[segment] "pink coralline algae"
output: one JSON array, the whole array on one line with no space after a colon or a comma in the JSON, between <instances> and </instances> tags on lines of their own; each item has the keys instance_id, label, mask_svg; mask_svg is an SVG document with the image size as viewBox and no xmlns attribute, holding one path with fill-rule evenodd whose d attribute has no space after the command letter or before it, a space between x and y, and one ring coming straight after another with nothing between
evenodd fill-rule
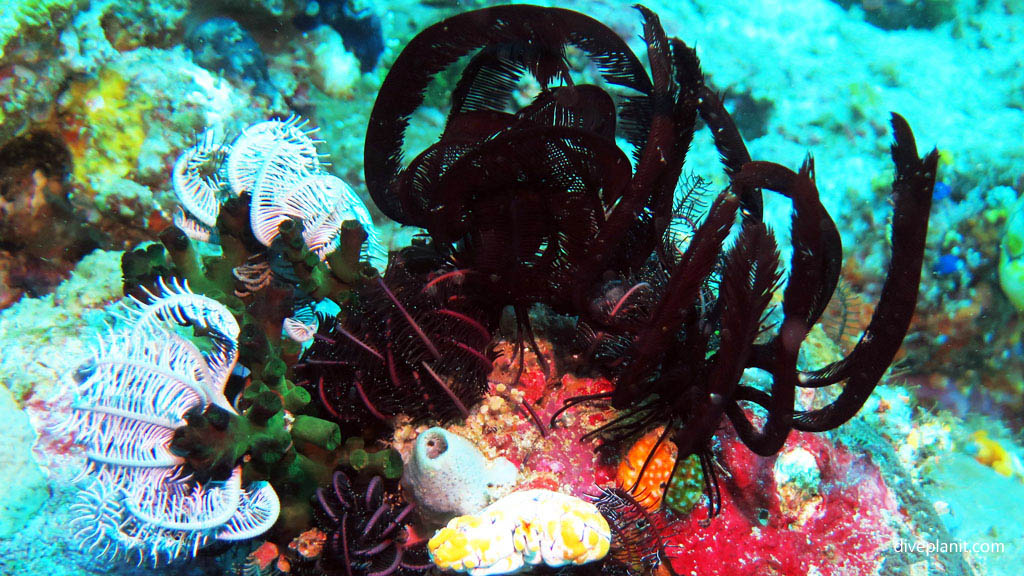
<instances>
[{"instance_id":1,"label":"pink coralline algae","mask_svg":"<svg viewBox=\"0 0 1024 576\"><path fill-rule=\"evenodd\" d=\"M721 481L722 502L721 513L709 522L699 507L675 527L667 542L672 567L679 574L699 573L703 576L761 576L767 574L819 574L823 576L876 573L881 561L880 554L893 542L896 535L889 521L900 513L896 501L877 467L868 456L854 454L841 446L809 433L797 432L790 439L790 450L803 449L813 455L821 476L816 495L807 493L805 501L813 511L802 517L792 508L786 511L787 492L778 488L773 470L777 457L763 458L750 453L731 433L722 437L722 463L732 476Z\"/></svg>"},{"instance_id":2,"label":"pink coralline algae","mask_svg":"<svg viewBox=\"0 0 1024 576\"><path fill-rule=\"evenodd\" d=\"M752 454L729 429L722 429L714 452L720 465L721 511L709 521L705 504L700 503L686 516L662 509L665 520L656 531L672 569L679 575L761 576L768 574L839 576L876 573L881 561L879 556L897 536L889 522L901 516L898 504L877 467L868 456L854 454L841 445L810 433L793 432L783 452L767 458ZM615 470L624 454L596 451L601 441L580 437L613 417L615 412L598 404L560 414L552 428L548 421L565 398L608 390L609 381L557 373L548 377L529 353L517 386L512 385L519 368L509 355L502 357L490 377L491 391L482 404L488 405L495 396L503 398L500 411L474 412L465 425L452 428L476 442L485 452L503 455L521 467L518 489L545 488L577 495L596 497L603 489L615 488ZM542 340L539 347L548 355L551 347ZM529 404L537 418L532 417L523 404Z\"/></svg>"},{"instance_id":3,"label":"pink coralline algae","mask_svg":"<svg viewBox=\"0 0 1024 576\"><path fill-rule=\"evenodd\" d=\"M610 419L613 411L597 406L580 409L560 418L556 426L549 426L551 418L562 405L564 400L575 396L605 392L611 389L611 382L602 378L590 378L564 374L549 379L533 354L527 354L526 363L518 383L514 383L519 371L518 362L507 349L505 354L497 361L489 379L491 384L490 397L502 398L499 411L479 420L471 418L467 425L474 429L470 436L478 436L478 444L488 447L520 466L520 482L517 489L536 488L557 490L577 496L595 494L597 486L613 483L615 475L614 463L607 455L594 451L601 443L594 439L580 440L585 433ZM549 343L540 341L549 366L555 366Z\"/></svg>"}]
</instances>

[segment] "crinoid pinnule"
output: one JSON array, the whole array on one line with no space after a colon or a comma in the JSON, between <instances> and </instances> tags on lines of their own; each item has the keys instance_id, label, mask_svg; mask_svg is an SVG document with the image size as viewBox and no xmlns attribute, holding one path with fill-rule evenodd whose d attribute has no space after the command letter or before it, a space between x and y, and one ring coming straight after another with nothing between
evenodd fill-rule
<instances>
[{"instance_id":1,"label":"crinoid pinnule","mask_svg":"<svg viewBox=\"0 0 1024 576\"><path fill-rule=\"evenodd\" d=\"M207 129L197 139L196 144L184 151L175 162L172 175L172 187L183 210L181 218L187 234L190 228L208 229L215 226L219 212L221 191L223 187L219 174L222 160L229 153L230 147L224 144L219 132L213 129Z\"/></svg>"},{"instance_id":2,"label":"crinoid pinnule","mask_svg":"<svg viewBox=\"0 0 1024 576\"><path fill-rule=\"evenodd\" d=\"M664 535L673 533L672 519L663 511L649 511L628 491L622 488L606 487L590 499L608 523L612 536L610 549L601 574L624 574L628 576L656 575L660 576L672 574L669 557Z\"/></svg>"},{"instance_id":3,"label":"crinoid pinnule","mask_svg":"<svg viewBox=\"0 0 1024 576\"><path fill-rule=\"evenodd\" d=\"M219 382L221 390L238 357L238 338L240 330L237 321L227 308L212 298L192 292L187 281L180 281L173 278L167 281L162 278L157 282L159 291L155 293L143 287L142 291L148 296L148 301L144 302L133 297L124 301L120 309L114 312L131 324L136 335L162 336L169 325L191 326L199 330L207 331L212 345L211 349L201 355L210 373L204 377L206 382ZM220 392L211 396L208 402L230 410L230 405Z\"/></svg>"},{"instance_id":4,"label":"crinoid pinnule","mask_svg":"<svg viewBox=\"0 0 1024 576\"><path fill-rule=\"evenodd\" d=\"M281 224L288 219L302 222L302 235L307 247L322 260L339 247L343 221L357 221L367 235L367 256L373 265L382 268L386 263L386 251L368 210L356 193L342 180L330 174L318 173L298 173L296 181L283 183L279 188L268 189L266 194L254 195L251 210L254 235L268 247L277 236Z\"/></svg>"},{"instance_id":5,"label":"crinoid pinnule","mask_svg":"<svg viewBox=\"0 0 1024 576\"><path fill-rule=\"evenodd\" d=\"M408 576L425 571L433 566L426 552L425 541L412 541L408 529L414 505L402 502L398 496L385 491L384 482L380 477L373 477L364 487L357 487L344 472L337 470L329 486L318 488L314 501L317 506L317 521L328 536L324 552L319 561L319 569L330 575L359 576Z\"/></svg>"}]
</instances>

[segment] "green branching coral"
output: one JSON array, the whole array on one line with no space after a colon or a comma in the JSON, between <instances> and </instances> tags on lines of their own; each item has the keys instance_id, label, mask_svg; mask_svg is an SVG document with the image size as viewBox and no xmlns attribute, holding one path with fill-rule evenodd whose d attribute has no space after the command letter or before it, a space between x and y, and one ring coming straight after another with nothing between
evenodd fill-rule
<instances>
[{"instance_id":1,"label":"green branching coral","mask_svg":"<svg viewBox=\"0 0 1024 576\"><path fill-rule=\"evenodd\" d=\"M239 463L243 463L244 477L265 480L277 488L281 498L282 520L280 528L287 532L303 527L309 518L309 499L317 487L328 478L334 463L341 436L337 425L314 417L290 415L277 394L264 389L242 414L235 414L215 406L194 410L185 415L186 425L176 430L171 445L171 452L185 459L196 478L219 478Z\"/></svg>"},{"instance_id":2,"label":"green branching coral","mask_svg":"<svg viewBox=\"0 0 1024 576\"><path fill-rule=\"evenodd\" d=\"M384 449L373 452L367 451L364 439L360 437L352 437L347 439L341 452L339 463L350 467L361 474L376 475L392 480L400 478L403 470L403 462L399 453L393 449Z\"/></svg>"}]
</instances>

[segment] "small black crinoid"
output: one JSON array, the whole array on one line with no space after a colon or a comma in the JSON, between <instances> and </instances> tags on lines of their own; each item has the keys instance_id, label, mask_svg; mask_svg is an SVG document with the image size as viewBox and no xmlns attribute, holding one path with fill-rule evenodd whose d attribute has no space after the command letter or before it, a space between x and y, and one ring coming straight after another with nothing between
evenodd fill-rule
<instances>
[{"instance_id":1,"label":"small black crinoid","mask_svg":"<svg viewBox=\"0 0 1024 576\"><path fill-rule=\"evenodd\" d=\"M339 422L364 420L368 414L384 421L397 414L444 419L468 415L468 409L482 397L495 356L491 347L492 329L500 310L470 297L466 281L428 246L415 245L393 254L385 274L356 288L338 316L322 322L314 342L296 369L311 392L330 415Z\"/></svg>"},{"instance_id":2,"label":"small black crinoid","mask_svg":"<svg viewBox=\"0 0 1024 576\"><path fill-rule=\"evenodd\" d=\"M612 534L611 548L602 568L602 574L606 576L623 575L643 575L661 576L673 573L669 561L669 550L662 536L673 532L672 518L663 511L650 512L641 505L629 491L615 487L602 488L600 493L592 497L593 502L608 523Z\"/></svg>"},{"instance_id":3,"label":"small black crinoid","mask_svg":"<svg viewBox=\"0 0 1024 576\"><path fill-rule=\"evenodd\" d=\"M318 488L315 499L318 523L326 535L325 547L317 567L324 575L365 576L409 576L426 571L431 566L424 540L410 541L407 525L415 504L403 502L398 496L385 492L384 481L376 475L363 489L357 489L345 473L336 470L330 486Z\"/></svg>"}]
</instances>

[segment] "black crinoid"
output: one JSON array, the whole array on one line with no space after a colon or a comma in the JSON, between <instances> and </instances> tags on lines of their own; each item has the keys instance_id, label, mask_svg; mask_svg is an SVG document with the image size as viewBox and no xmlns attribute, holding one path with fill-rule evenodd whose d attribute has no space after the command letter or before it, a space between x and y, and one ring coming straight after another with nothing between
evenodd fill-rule
<instances>
[{"instance_id":1,"label":"black crinoid","mask_svg":"<svg viewBox=\"0 0 1024 576\"><path fill-rule=\"evenodd\" d=\"M412 541L407 527L415 504L403 502L396 494L386 492L383 480L375 475L365 486L356 487L346 474L339 470L335 472L330 486L319 488L314 498L318 524L326 535L324 551L317 564L322 574L352 576L408 576L425 571L431 567L424 540Z\"/></svg>"},{"instance_id":2,"label":"black crinoid","mask_svg":"<svg viewBox=\"0 0 1024 576\"><path fill-rule=\"evenodd\" d=\"M622 355L607 367L617 384L609 399L623 414L593 432L615 445L657 425L665 425L666 433L678 447L680 459L691 454L700 455L712 514L719 501L708 445L723 416L729 419L741 440L756 454L772 455L782 448L791 430L818 432L836 428L856 415L891 363L910 325L916 302L938 152L919 157L912 132L903 117L892 114L894 176L891 262L874 315L855 349L844 359L814 371L798 371L797 360L801 345L831 299L841 271L842 245L835 224L818 199L813 160L808 158L798 172L770 162L751 161L740 135L720 100L697 73L686 90L697 95L698 112L712 132L731 185L717 197L685 246L663 245L647 263L643 314L606 315L598 336L619 343ZM794 249L781 302L782 319L772 332L763 319L781 275L774 237L761 221L762 189L785 195L792 204L791 241ZM834 401L821 408L804 412L795 408L796 389L844 384ZM699 66L694 52L673 39L672 64L690 71ZM747 368L758 368L770 374L771 383L767 390L739 383ZM738 239L727 249L724 242L740 216ZM593 397L567 400L567 408ZM763 424L756 426L751 411L763 417Z\"/></svg>"},{"instance_id":3,"label":"black crinoid","mask_svg":"<svg viewBox=\"0 0 1024 576\"><path fill-rule=\"evenodd\" d=\"M493 304L512 307L529 338L528 308L536 303L577 318L581 333L590 335L590 353L613 347L617 351L590 359L617 383L612 394L569 400L565 408L596 398L610 399L622 416L594 431L613 446L663 424L681 456L700 454L709 495L717 492L708 445L725 416L746 445L760 455L778 452L791 430L822 431L840 426L857 412L889 366L906 333L915 307L937 159L935 152L919 158L911 130L903 118L893 113L895 178L893 187L892 258L875 314L856 348L842 361L808 373L797 369L799 348L831 298L840 275L842 248L837 228L819 200L811 158L796 172L774 163L752 160L721 99L706 85L695 52L678 39L667 38L655 14L640 6L651 75L613 30L569 9L503 5L462 14L430 27L413 39L395 62L380 91L368 129L365 152L366 182L371 195L384 214L403 224L424 228L463 278L472 278ZM702 218L679 206L674 197L698 116L710 130L731 184L708 204ZM402 151L406 129L432 78L464 57L469 59L453 92L449 117L440 139L406 164ZM792 258L784 275L773 235L762 219L762 190L778 193L792 202ZM843 384L834 402L806 413L795 409L796 388ZM577 83L567 59L568 50L587 58L599 86ZM530 104L515 109L523 78L532 76L541 88ZM740 383L747 368L761 368L772 380L765 390ZM766 326L766 308L786 276L778 324ZM681 212L692 225L692 234L681 235L672 230ZM617 139L628 143L633 156L617 147Z\"/></svg>"},{"instance_id":4,"label":"black crinoid","mask_svg":"<svg viewBox=\"0 0 1024 576\"><path fill-rule=\"evenodd\" d=\"M468 409L482 397L495 356L491 347L491 329L497 316L494 307L473 296L468 283L428 245L418 244L392 254L385 274L354 289L337 317L322 321L314 342L295 369L324 409L338 422L363 422L369 415L383 422L402 412L415 418L430 417L443 420L468 415Z\"/></svg>"},{"instance_id":5,"label":"black crinoid","mask_svg":"<svg viewBox=\"0 0 1024 576\"><path fill-rule=\"evenodd\" d=\"M399 56L382 86L368 126L365 153L366 183L377 206L388 216L403 224L424 228L461 271L476 278L493 304L514 307L519 327L518 349L532 337L527 312L533 304L545 304L557 313L574 315L586 313L592 290L603 276L627 276L643 266L669 223L675 186L696 118L696 99L684 90L695 70L672 66L669 45L654 15L644 9L646 40L650 48L652 77L620 37L596 20L569 10L528 6L498 6L454 16L419 33ZM427 86L438 73L465 56L471 56L453 92L448 120L440 140L404 166L403 143L410 116L422 104ZM570 48L587 56L608 90L574 82L566 53ZM515 111L513 101L523 78L537 80L541 89L531 103ZM615 144L616 135L628 141L637 166L634 174L629 157Z\"/></svg>"}]
</instances>

